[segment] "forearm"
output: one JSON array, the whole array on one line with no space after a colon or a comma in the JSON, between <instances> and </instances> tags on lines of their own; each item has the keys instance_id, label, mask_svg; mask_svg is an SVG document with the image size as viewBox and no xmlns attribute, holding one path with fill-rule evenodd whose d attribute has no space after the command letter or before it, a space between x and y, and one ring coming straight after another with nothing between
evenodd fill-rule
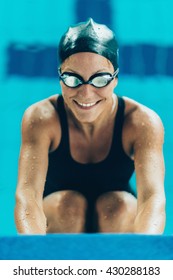
<instances>
[{"instance_id":1,"label":"forearm","mask_svg":"<svg viewBox=\"0 0 173 280\"><path fill-rule=\"evenodd\" d=\"M42 207L39 207L36 202L31 203L27 203L26 206L19 201L16 203L15 214L15 220L18 233L25 234L46 234L46 218L43 211Z\"/></svg>"},{"instance_id":2,"label":"forearm","mask_svg":"<svg viewBox=\"0 0 173 280\"><path fill-rule=\"evenodd\" d=\"M160 234L163 233L165 225L165 200L162 198L158 197L154 195L147 200L145 202L138 206L138 209L136 217L134 224L134 228L133 232L136 233L156 234Z\"/></svg>"}]
</instances>

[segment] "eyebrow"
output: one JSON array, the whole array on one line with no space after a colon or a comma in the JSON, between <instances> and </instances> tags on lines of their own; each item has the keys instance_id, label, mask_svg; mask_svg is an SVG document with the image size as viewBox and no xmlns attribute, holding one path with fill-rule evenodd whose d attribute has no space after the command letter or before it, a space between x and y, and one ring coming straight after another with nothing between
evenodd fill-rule
<instances>
[{"instance_id":1,"label":"eyebrow","mask_svg":"<svg viewBox=\"0 0 173 280\"><path fill-rule=\"evenodd\" d=\"M103 72L110 73L112 72L107 70L109 69L103 68L101 69L100 69L97 71L91 74L91 76L95 74ZM80 76L82 75L78 72L72 69L67 67L68 68L62 71L64 72L68 72L69 71L73 73L78 74Z\"/></svg>"}]
</instances>

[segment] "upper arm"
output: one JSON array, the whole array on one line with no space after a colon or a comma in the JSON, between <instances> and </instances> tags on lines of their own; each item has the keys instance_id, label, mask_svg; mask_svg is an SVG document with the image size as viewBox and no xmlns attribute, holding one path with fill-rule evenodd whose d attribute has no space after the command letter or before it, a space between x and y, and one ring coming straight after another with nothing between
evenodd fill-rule
<instances>
[{"instance_id":1,"label":"upper arm","mask_svg":"<svg viewBox=\"0 0 173 280\"><path fill-rule=\"evenodd\" d=\"M50 118L48 110L36 106L28 109L25 113L22 122L22 143L20 153L19 161L18 180L17 193L19 197L26 194L28 199L34 199L36 198L41 199L44 188L48 165L48 156L49 148L51 144L51 136L50 123L49 118Z\"/></svg>"},{"instance_id":2,"label":"upper arm","mask_svg":"<svg viewBox=\"0 0 173 280\"><path fill-rule=\"evenodd\" d=\"M164 164L163 149L164 133L164 129L161 120L158 115L154 112L150 110L146 112L142 112L139 117L135 131L134 150L134 157L136 176L137 185L138 193L139 200L143 201L148 198L152 195L157 195L164 198Z\"/></svg>"}]
</instances>

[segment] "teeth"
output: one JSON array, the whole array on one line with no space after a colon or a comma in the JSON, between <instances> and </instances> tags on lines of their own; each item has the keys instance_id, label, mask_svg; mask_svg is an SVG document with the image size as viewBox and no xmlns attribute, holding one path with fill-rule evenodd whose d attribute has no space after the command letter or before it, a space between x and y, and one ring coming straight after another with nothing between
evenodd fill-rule
<instances>
[{"instance_id":1,"label":"teeth","mask_svg":"<svg viewBox=\"0 0 173 280\"><path fill-rule=\"evenodd\" d=\"M98 102L88 103L83 103L77 102L80 106L85 107L90 107L96 104Z\"/></svg>"}]
</instances>

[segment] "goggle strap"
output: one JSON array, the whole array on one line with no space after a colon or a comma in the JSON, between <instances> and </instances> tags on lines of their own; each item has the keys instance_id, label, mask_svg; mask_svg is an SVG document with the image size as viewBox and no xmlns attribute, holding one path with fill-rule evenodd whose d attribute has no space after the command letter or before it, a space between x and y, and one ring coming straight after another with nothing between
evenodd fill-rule
<instances>
[{"instance_id":1,"label":"goggle strap","mask_svg":"<svg viewBox=\"0 0 173 280\"><path fill-rule=\"evenodd\" d=\"M115 69L117 70L112 74L113 79L114 78L118 75L119 71L119 68Z\"/></svg>"}]
</instances>

